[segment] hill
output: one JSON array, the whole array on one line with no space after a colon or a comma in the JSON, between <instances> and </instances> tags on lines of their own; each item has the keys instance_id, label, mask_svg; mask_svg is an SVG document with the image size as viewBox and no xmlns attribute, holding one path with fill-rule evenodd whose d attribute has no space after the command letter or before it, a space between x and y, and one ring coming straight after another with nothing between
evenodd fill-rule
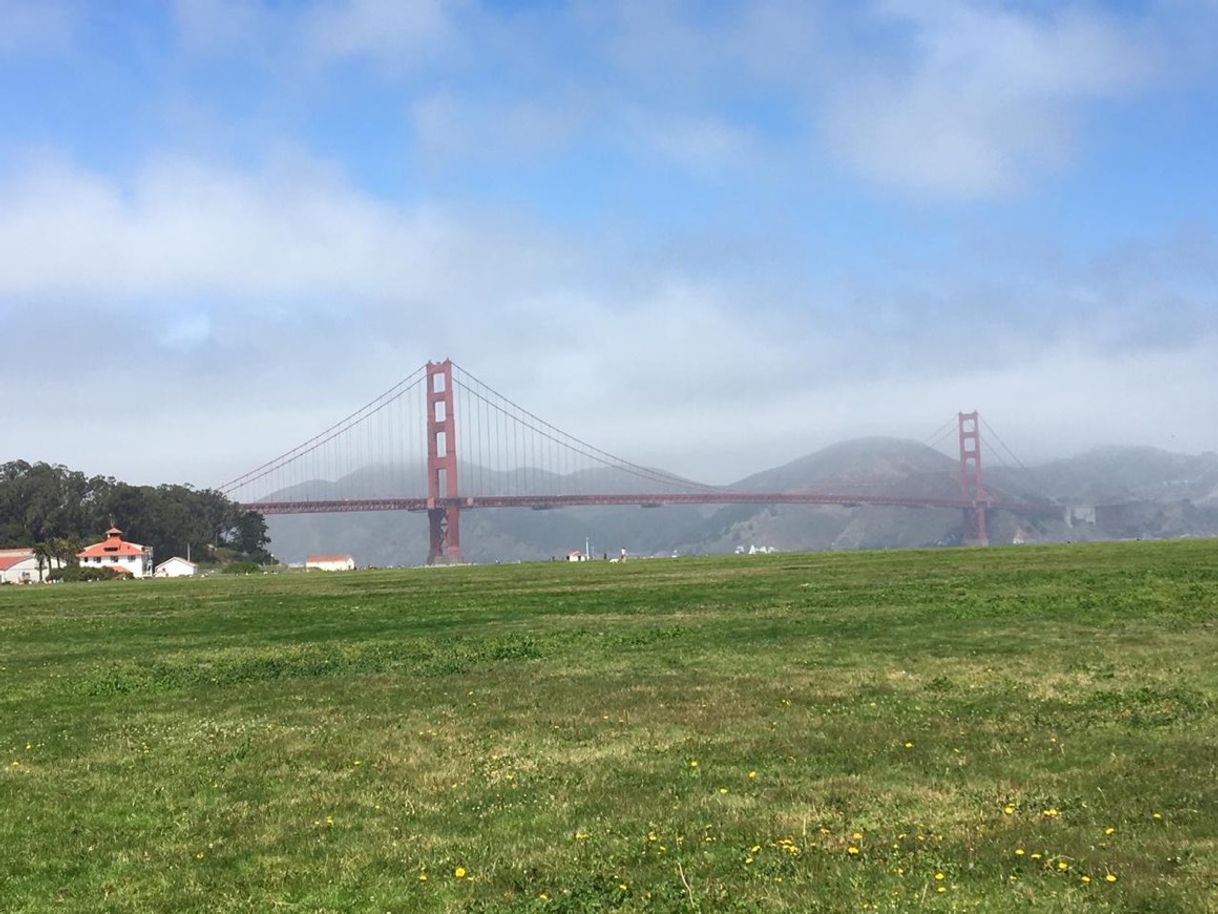
<instances>
[{"instance_id":1,"label":"hill","mask_svg":"<svg viewBox=\"0 0 1218 914\"><path fill-rule=\"evenodd\" d=\"M783 551L910 547L960 544L965 532L958 510L776 505L737 505L721 507L669 507L646 511L631 507L548 510L495 510L464 512L462 538L466 559L477 562L536 560L562 555L590 540L595 554L613 554L623 547L633 554L716 554L762 546ZM1060 542L1081 540L1218 534L1218 454L1179 455L1153 449L1110 447L1028 468L986 464L986 489L993 497L1051 499L1078 507L1071 515L1033 521L996 511L990 517L991 542ZM916 442L875 436L843 442L739 480L729 487L740 491L826 492L951 498L959 496L957 459ZM427 553L426 524L423 516L371 513L267 518L274 551L282 560L299 561L310 552L350 551L362 565L418 564ZM641 491L655 485L625 472L607 470L562 476L524 468L508 474L464 464L458 471L470 490L491 494ZM423 490L423 468L375 466L335 482L316 480L278 494L284 497L373 497Z\"/></svg>"}]
</instances>

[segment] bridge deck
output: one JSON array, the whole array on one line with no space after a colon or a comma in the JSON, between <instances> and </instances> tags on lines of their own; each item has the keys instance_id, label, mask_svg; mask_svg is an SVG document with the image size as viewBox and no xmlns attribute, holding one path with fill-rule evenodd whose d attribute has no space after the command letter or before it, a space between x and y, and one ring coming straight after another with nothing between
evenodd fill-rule
<instances>
[{"instance_id":1,"label":"bridge deck","mask_svg":"<svg viewBox=\"0 0 1218 914\"><path fill-rule=\"evenodd\" d=\"M356 512L401 510L418 512L434 508L532 508L537 509L586 506L626 506L772 504L830 505L854 507L866 505L895 507L965 509L983 506L991 510L1003 510L1027 516L1056 514L1062 510L1060 506L1049 503L1019 502L987 499L979 502L952 498L916 498L882 495L808 493L760 493L725 492L719 493L465 496L430 500L426 498L391 498L245 502L242 507L267 515Z\"/></svg>"}]
</instances>

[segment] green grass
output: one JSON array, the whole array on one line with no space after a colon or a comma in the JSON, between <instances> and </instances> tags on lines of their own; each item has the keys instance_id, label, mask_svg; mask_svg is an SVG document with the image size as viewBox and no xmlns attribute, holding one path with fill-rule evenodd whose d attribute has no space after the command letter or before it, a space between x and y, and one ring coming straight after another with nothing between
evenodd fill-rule
<instances>
[{"instance_id":1,"label":"green grass","mask_svg":"<svg viewBox=\"0 0 1218 914\"><path fill-rule=\"evenodd\" d=\"M282 911L303 912L881 911L1218 912L1218 542L1074 546L539 565L0 588L0 912Z\"/></svg>"}]
</instances>

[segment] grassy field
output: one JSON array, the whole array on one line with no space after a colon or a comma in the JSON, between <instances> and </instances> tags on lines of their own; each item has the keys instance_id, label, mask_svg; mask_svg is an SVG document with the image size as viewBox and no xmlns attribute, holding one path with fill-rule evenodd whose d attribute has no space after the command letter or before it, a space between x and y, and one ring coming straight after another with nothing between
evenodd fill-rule
<instances>
[{"instance_id":1,"label":"grassy field","mask_svg":"<svg viewBox=\"0 0 1218 914\"><path fill-rule=\"evenodd\" d=\"M514 566L0 588L0 912L127 912L1058 911L1218 912L1218 541L1098 545Z\"/></svg>"}]
</instances>

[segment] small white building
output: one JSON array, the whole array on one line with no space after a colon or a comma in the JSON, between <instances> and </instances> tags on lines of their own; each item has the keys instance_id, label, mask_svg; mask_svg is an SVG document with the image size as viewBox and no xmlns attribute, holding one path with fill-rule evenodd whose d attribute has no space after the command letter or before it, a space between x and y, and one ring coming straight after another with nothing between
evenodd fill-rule
<instances>
[{"instance_id":1,"label":"small white building","mask_svg":"<svg viewBox=\"0 0 1218 914\"><path fill-rule=\"evenodd\" d=\"M15 584L45 581L51 570L62 567L63 563L60 559L43 559L41 569L33 547L19 547L15 548L0 549L0 584L8 583Z\"/></svg>"},{"instance_id":2,"label":"small white building","mask_svg":"<svg viewBox=\"0 0 1218 914\"><path fill-rule=\"evenodd\" d=\"M179 556L175 556L157 565L154 570L154 577L163 578L187 577L197 575L197 564Z\"/></svg>"},{"instance_id":3,"label":"small white building","mask_svg":"<svg viewBox=\"0 0 1218 914\"><path fill-rule=\"evenodd\" d=\"M107 531L105 540L89 546L77 555L80 567L110 569L118 573L124 573L136 578L141 578L152 574L152 548L122 540L122 531L117 528L112 528Z\"/></svg>"},{"instance_id":4,"label":"small white building","mask_svg":"<svg viewBox=\"0 0 1218 914\"><path fill-rule=\"evenodd\" d=\"M586 561L590 558L587 553L579 550L574 550L567 553L566 558L567 562L579 562Z\"/></svg>"},{"instance_id":5,"label":"small white building","mask_svg":"<svg viewBox=\"0 0 1218 914\"><path fill-rule=\"evenodd\" d=\"M305 568L311 570L334 571L345 571L354 570L355 566L354 558L348 554L340 555L313 555L306 557Z\"/></svg>"}]
</instances>

